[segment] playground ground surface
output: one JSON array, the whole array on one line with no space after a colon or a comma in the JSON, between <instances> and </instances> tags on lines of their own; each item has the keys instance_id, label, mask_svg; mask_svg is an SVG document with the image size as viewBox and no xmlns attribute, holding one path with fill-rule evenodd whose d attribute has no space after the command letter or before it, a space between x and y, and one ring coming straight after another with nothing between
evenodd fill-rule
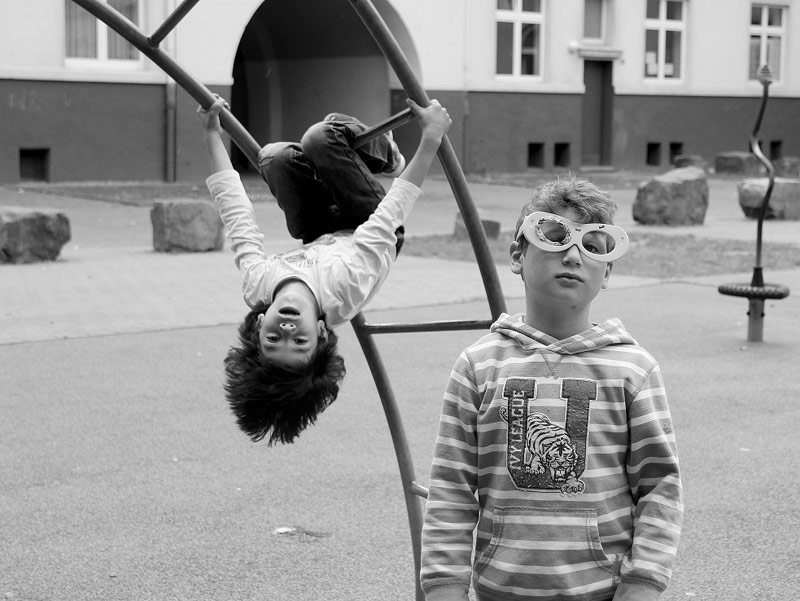
<instances>
[{"instance_id":1,"label":"playground ground surface","mask_svg":"<svg viewBox=\"0 0 800 601\"><path fill-rule=\"evenodd\" d=\"M56 263L0 266L0 522L4 551L0 556L0 595L9 600L275 599L292 600L413 599L413 564L404 503L392 445L371 376L351 328L341 327L340 339L349 372L338 400L295 445L271 448L250 442L236 430L223 402L221 361L245 309L231 252L165 255L152 252L148 202L126 204L47 194L24 187L0 188L0 204L59 208L71 218L72 238ZM767 302L763 343L747 342L747 300L719 295L718 284L749 281L751 270L688 276L653 277L617 274L594 304L594 318L617 316L660 362L667 383L683 471L687 512L677 568L663 599L793 599L800 584L796 463L800 417L796 365L800 344L800 267L770 269L770 254L764 254L765 280L792 288L789 298ZM481 333L469 332L384 335L377 342L398 398L419 482L426 483L442 390L457 352ZM474 263L402 254L385 286L364 313L370 323L489 317L480 278ZM620 207L617 221L633 235L690 236L718 242L755 242L755 222L744 218L736 203L735 181L711 178L709 209L703 226L668 228L644 227L632 221L633 186L611 187ZM408 223L409 236L450 234L456 209L445 180L431 178ZM478 209L510 228L528 194L523 187L474 182L469 186ZM278 208L267 198L255 206L270 252L290 245ZM765 241L798 245L798 222L766 222ZM520 281L499 264L498 272L510 313L523 310Z\"/></svg>"}]
</instances>

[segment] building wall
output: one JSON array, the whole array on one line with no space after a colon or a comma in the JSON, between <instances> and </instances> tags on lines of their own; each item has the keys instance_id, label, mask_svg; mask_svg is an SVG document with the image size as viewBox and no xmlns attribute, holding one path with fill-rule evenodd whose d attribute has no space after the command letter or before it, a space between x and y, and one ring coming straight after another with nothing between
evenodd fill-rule
<instances>
[{"instance_id":1,"label":"building wall","mask_svg":"<svg viewBox=\"0 0 800 601\"><path fill-rule=\"evenodd\" d=\"M760 103L758 98L683 96L638 96L628 95L615 98L614 128L617 133L613 142L614 163L619 165L646 166L648 143L661 143L661 167L669 167L669 147L671 143L681 143L684 154L700 155L713 165L715 154L734 150L747 151ZM759 136L762 149L769 158L770 142L782 142L782 156L800 156L800 103L797 99L779 98L769 99Z\"/></svg>"},{"instance_id":2,"label":"building wall","mask_svg":"<svg viewBox=\"0 0 800 601\"><path fill-rule=\"evenodd\" d=\"M17 181L20 173L20 150L46 149L49 177L54 181L97 179L111 180L136 178L156 180L164 178L164 150L164 87L157 85L143 85L100 83L6 80L0 82L0 95L4 100L2 114L2 143L0 147L0 181Z\"/></svg>"},{"instance_id":3,"label":"building wall","mask_svg":"<svg viewBox=\"0 0 800 601\"><path fill-rule=\"evenodd\" d=\"M556 157L555 145L569 145L569 167L580 168L584 62L587 50L597 50L582 38L584 0L544 0L543 74L537 78L498 77L495 73L496 0L373 0L430 96L439 98L455 117L450 139L467 172L517 171L540 165L550 169L565 156ZM108 65L77 66L64 59L64 0L28 0L0 3L0 182L18 181L20 150L49 149L50 179L160 179L167 170L166 75L146 58L133 69L118 70ZM236 92L234 70L247 75L246 97L235 104L237 114L258 141L297 138L307 124L333 109L356 114L370 124L404 108L404 93L382 56L354 40L354 26L340 27L349 8L348 0L327 0L323 10L311 0L203 0L160 45L199 81L227 97ZM667 167L670 143L683 143L683 153L704 155L708 160L723 150L746 149L762 88L747 78L750 1L710 0L687 1L684 76L680 81L650 81L643 78L645 1L610 0L604 49L613 61L612 165L617 168L636 168L647 165L647 144L662 144L662 165ZM799 155L800 107L800 0L780 0L787 18L782 80L773 84L762 138L767 142L781 139L783 155ZM179 90L175 118L175 173L178 180L204 178L207 164L195 114L195 101ZM148 0L141 30L151 33L178 4L179 0ZM307 55L282 55L259 35L268 24L299 44ZM403 151L412 152L419 134L413 122L395 132ZM264 44L247 62L237 63L237 54L247 42L249 30L252 45ZM298 31L316 32L304 37Z\"/></svg>"},{"instance_id":4,"label":"building wall","mask_svg":"<svg viewBox=\"0 0 800 601\"><path fill-rule=\"evenodd\" d=\"M533 144L535 152L542 152L541 159L533 155L534 166L549 168L554 166L555 143L568 143L574 167L581 156L580 140L581 136L580 123L575 117L581 113L581 96L576 94L528 94L493 92L469 93L469 109L468 128L470 141L464 162L468 171L480 173L491 172L521 172L529 167L529 147Z\"/></svg>"}]
</instances>

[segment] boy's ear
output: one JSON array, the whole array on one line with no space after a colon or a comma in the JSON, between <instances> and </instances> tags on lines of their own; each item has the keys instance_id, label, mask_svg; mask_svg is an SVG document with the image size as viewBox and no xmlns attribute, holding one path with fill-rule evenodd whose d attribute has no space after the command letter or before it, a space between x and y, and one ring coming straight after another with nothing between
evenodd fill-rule
<instances>
[{"instance_id":1,"label":"boy's ear","mask_svg":"<svg viewBox=\"0 0 800 601\"><path fill-rule=\"evenodd\" d=\"M602 289L606 289L608 286L611 273L611 272L613 268L613 262L611 262L606 264L604 278L602 286Z\"/></svg>"},{"instance_id":2,"label":"boy's ear","mask_svg":"<svg viewBox=\"0 0 800 601\"><path fill-rule=\"evenodd\" d=\"M520 275L524 280L523 265L524 251L522 242L518 240L515 240L511 242L509 249L511 270L515 274Z\"/></svg>"},{"instance_id":3,"label":"boy's ear","mask_svg":"<svg viewBox=\"0 0 800 601\"><path fill-rule=\"evenodd\" d=\"M324 320L320 319L318 322L318 337L320 342L327 341L328 337L328 332L327 327Z\"/></svg>"}]
</instances>

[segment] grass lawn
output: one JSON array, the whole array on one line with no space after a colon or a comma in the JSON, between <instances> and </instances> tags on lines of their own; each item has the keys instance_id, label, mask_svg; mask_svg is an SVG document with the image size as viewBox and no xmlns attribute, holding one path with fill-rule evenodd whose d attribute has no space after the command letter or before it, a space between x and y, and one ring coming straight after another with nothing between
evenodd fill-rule
<instances>
[{"instance_id":1,"label":"grass lawn","mask_svg":"<svg viewBox=\"0 0 800 601\"><path fill-rule=\"evenodd\" d=\"M630 237L630 250L614 264L614 274L665 279L735 273L752 273L755 257L755 242L701 238L691 235L673 235L632 233ZM460 261L475 261L470 241L457 239L453 234L432 236L409 236L402 252L410 256L427 256ZM762 248L762 262L770 271L800 267L800 248L794 245L763 243ZM497 263L507 265L509 260L508 250L512 232L502 232L496 240L489 240L491 255Z\"/></svg>"}]
</instances>

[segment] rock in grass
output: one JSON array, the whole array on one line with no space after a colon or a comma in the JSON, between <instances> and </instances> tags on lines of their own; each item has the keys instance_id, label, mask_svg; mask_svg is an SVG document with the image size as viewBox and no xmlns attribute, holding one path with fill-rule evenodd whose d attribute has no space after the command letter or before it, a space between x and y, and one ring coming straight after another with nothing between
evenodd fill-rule
<instances>
[{"instance_id":1,"label":"rock in grass","mask_svg":"<svg viewBox=\"0 0 800 601\"><path fill-rule=\"evenodd\" d=\"M202 252L222 249L224 240L224 228L215 205L212 201L192 199L169 199L155 202L150 214L153 233L153 248L158 252Z\"/></svg>"},{"instance_id":2,"label":"rock in grass","mask_svg":"<svg viewBox=\"0 0 800 601\"><path fill-rule=\"evenodd\" d=\"M633 217L635 221L647 225L664 225L673 226L702 224L708 207L709 189L704 170L697 167L678 168L644 182L639 186L633 208Z\"/></svg>"},{"instance_id":3,"label":"rock in grass","mask_svg":"<svg viewBox=\"0 0 800 601\"><path fill-rule=\"evenodd\" d=\"M788 220L800 220L800 179L786 178L775 178L773 187L765 215L765 219ZM745 215L750 218L759 218L760 212L769 182L768 178L749 178L739 183L737 188L739 204Z\"/></svg>"},{"instance_id":4,"label":"rock in grass","mask_svg":"<svg viewBox=\"0 0 800 601\"><path fill-rule=\"evenodd\" d=\"M0 262L21 264L56 260L65 244L71 239L71 227L68 217L63 213L53 209L32 209L25 207L8 206L0 208Z\"/></svg>"}]
</instances>

